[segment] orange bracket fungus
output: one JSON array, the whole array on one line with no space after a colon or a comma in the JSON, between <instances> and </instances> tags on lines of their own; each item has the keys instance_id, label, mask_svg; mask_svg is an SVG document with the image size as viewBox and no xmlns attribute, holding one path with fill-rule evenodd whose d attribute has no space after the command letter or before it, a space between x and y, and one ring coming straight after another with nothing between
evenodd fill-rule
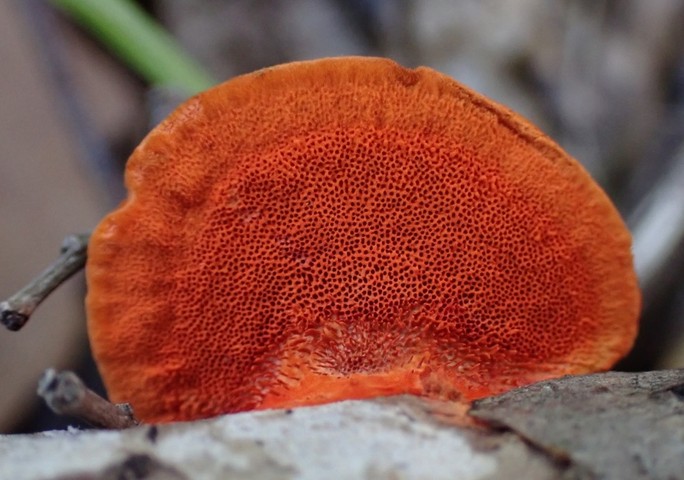
<instances>
[{"instance_id":1,"label":"orange bracket fungus","mask_svg":"<svg viewBox=\"0 0 684 480\"><path fill-rule=\"evenodd\" d=\"M129 198L100 224L91 237L87 261L89 336L104 381L113 402L130 402L141 420L155 422L191 419L244 410L294 406L405 393L445 400L469 401L543 379L608 369L630 349L636 334L640 299L630 251L630 236L614 206L578 162L522 117L428 68L406 69L386 59L338 58L283 65L236 78L188 100L148 135L130 158L125 175Z\"/></svg>"}]
</instances>

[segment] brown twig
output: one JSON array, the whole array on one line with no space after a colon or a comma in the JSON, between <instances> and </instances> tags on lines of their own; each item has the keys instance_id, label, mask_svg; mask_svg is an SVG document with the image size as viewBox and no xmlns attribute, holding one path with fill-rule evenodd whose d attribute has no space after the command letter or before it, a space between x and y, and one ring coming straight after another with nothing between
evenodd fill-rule
<instances>
[{"instance_id":1,"label":"brown twig","mask_svg":"<svg viewBox=\"0 0 684 480\"><path fill-rule=\"evenodd\" d=\"M53 369L47 369L40 379L37 392L39 396L43 398L51 410L58 414L76 417L98 428L113 429L123 429L138 425L139 421L135 417L130 404L113 404L86 387L79 377L71 371L64 371L58 372Z\"/></svg>"},{"instance_id":2,"label":"brown twig","mask_svg":"<svg viewBox=\"0 0 684 480\"><path fill-rule=\"evenodd\" d=\"M51 265L27 285L8 299L0 303L0 322L11 331L18 331L25 325L36 308L59 286L74 274L83 268L86 262L89 234L67 236L63 243L60 257Z\"/></svg>"}]
</instances>

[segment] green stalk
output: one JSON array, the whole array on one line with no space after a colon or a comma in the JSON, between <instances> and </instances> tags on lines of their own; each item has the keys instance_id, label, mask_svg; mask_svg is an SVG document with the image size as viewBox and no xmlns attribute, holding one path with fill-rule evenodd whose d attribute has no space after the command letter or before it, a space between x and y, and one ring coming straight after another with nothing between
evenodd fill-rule
<instances>
[{"instance_id":1,"label":"green stalk","mask_svg":"<svg viewBox=\"0 0 684 480\"><path fill-rule=\"evenodd\" d=\"M166 31L139 7L129 0L49 0L58 8L62 10L94 35L140 75L152 84L177 88L190 95L206 89L216 83L209 74L189 57Z\"/></svg>"}]
</instances>

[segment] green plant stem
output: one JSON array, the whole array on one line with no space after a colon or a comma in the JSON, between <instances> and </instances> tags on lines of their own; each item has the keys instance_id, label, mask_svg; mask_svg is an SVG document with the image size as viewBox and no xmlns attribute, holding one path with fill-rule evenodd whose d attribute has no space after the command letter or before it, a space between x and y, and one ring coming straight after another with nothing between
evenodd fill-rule
<instances>
[{"instance_id":1,"label":"green plant stem","mask_svg":"<svg viewBox=\"0 0 684 480\"><path fill-rule=\"evenodd\" d=\"M149 82L156 85L181 89L188 94L193 94L212 86L215 82L207 72L184 53L178 44L165 30L134 3L129 0L49 0L55 5L92 33L125 62Z\"/></svg>"}]
</instances>

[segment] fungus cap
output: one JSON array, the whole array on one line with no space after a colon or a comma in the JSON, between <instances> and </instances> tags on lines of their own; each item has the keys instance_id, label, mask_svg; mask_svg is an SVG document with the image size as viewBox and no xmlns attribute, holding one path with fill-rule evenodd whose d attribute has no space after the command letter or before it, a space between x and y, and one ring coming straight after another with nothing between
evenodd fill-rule
<instances>
[{"instance_id":1,"label":"fungus cap","mask_svg":"<svg viewBox=\"0 0 684 480\"><path fill-rule=\"evenodd\" d=\"M636 334L640 298L630 252L630 236L612 203L578 163L524 118L428 68L406 69L386 59L338 58L287 64L238 77L188 100L148 135L132 155L125 170L129 198L97 227L91 239L87 268L89 333L96 360L112 401L130 402L142 420L158 422L199 418L227 412L405 393L467 401L550 377L608 369L629 350Z\"/></svg>"}]
</instances>

